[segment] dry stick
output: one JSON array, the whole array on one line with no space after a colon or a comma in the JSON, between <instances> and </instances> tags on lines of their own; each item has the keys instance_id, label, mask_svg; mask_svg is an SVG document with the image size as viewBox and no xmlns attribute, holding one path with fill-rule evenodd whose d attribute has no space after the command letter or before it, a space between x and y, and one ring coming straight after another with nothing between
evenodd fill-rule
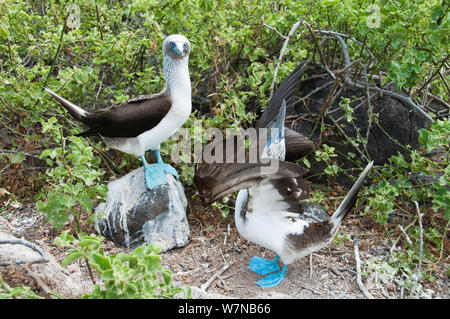
<instances>
[{"instance_id":1,"label":"dry stick","mask_svg":"<svg viewBox=\"0 0 450 319\"><path fill-rule=\"evenodd\" d=\"M366 87L367 105L369 114L368 117L368 125L366 133L366 140L368 143L369 137L372 121L372 111L371 102L370 98L369 85L366 67L367 66L363 65L363 72L365 80Z\"/></svg>"},{"instance_id":2,"label":"dry stick","mask_svg":"<svg viewBox=\"0 0 450 319\"><path fill-rule=\"evenodd\" d=\"M306 22L303 22L303 26L304 24L308 29L312 36L318 51L320 59L323 65L323 67L327 72L333 79L334 80L336 79L336 75L329 69L319 44L310 25Z\"/></svg>"},{"instance_id":3,"label":"dry stick","mask_svg":"<svg viewBox=\"0 0 450 319\"><path fill-rule=\"evenodd\" d=\"M367 290L362 282L361 275L361 263L360 259L359 254L358 244L356 236L353 236L354 251L356 263L356 268L357 274L356 281L358 285L359 288L366 298L370 299L374 299L374 298Z\"/></svg>"},{"instance_id":4,"label":"dry stick","mask_svg":"<svg viewBox=\"0 0 450 319\"><path fill-rule=\"evenodd\" d=\"M26 264L25 262L24 269L26 270L28 274L36 283L49 298L53 299L57 299L52 293L51 289L31 270L31 265L28 261Z\"/></svg>"},{"instance_id":5,"label":"dry stick","mask_svg":"<svg viewBox=\"0 0 450 319\"><path fill-rule=\"evenodd\" d=\"M412 96L413 99L417 93L422 91L436 76L437 75L439 74L440 70L444 65L446 61L450 56L450 54L447 54L445 58L444 58L442 62L439 66L427 81L417 90L416 90Z\"/></svg>"},{"instance_id":6,"label":"dry stick","mask_svg":"<svg viewBox=\"0 0 450 319\"><path fill-rule=\"evenodd\" d=\"M37 252L41 257L34 260L18 260L13 262L11 261L6 261L2 263L0 263L0 266L4 266L14 264L35 263L45 263L49 261L49 260L46 254L42 249L35 245L29 242L24 239L2 239L1 241L0 239L0 244L6 244L17 245L15 244L23 245Z\"/></svg>"},{"instance_id":7,"label":"dry stick","mask_svg":"<svg viewBox=\"0 0 450 319\"><path fill-rule=\"evenodd\" d=\"M209 288L209 286L213 283L215 279L227 270L231 265L229 264L225 264L222 268L211 277L208 281L203 284L200 288L201 289L205 291Z\"/></svg>"},{"instance_id":8,"label":"dry stick","mask_svg":"<svg viewBox=\"0 0 450 319\"><path fill-rule=\"evenodd\" d=\"M441 260L443 255L444 244L444 240L442 240L441 243L440 251L439 255L439 259L438 259L437 263L440 263ZM447 235L447 230L450 224L450 219L447 223L446 227L445 225L444 233L442 238L445 239Z\"/></svg>"},{"instance_id":9,"label":"dry stick","mask_svg":"<svg viewBox=\"0 0 450 319\"><path fill-rule=\"evenodd\" d=\"M434 99L436 101L440 103L446 107L448 109L450 109L450 104L446 102L437 96L428 92L427 95Z\"/></svg>"},{"instance_id":10,"label":"dry stick","mask_svg":"<svg viewBox=\"0 0 450 319\"><path fill-rule=\"evenodd\" d=\"M271 26L264 23L262 25L274 31L281 37L284 39L287 39L285 38L287 37L282 34L275 28Z\"/></svg>"},{"instance_id":11,"label":"dry stick","mask_svg":"<svg viewBox=\"0 0 450 319\"><path fill-rule=\"evenodd\" d=\"M1 275L0 276L0 287L8 293L11 293L11 289L12 290L10 286L5 282L4 281ZM11 297L14 299L16 299L16 297L14 296Z\"/></svg>"},{"instance_id":12,"label":"dry stick","mask_svg":"<svg viewBox=\"0 0 450 319\"><path fill-rule=\"evenodd\" d=\"M404 96L401 94L384 89L374 86L368 86L368 90L374 90L392 97L397 99L403 102L411 107L416 109L418 111L431 122L434 120L408 96ZM345 36L349 37L348 35L342 34L335 32L330 32L319 30L314 31L326 34L330 34L336 38L340 43L345 56L346 65L350 65L350 58L347 46L341 36ZM351 86L361 89L365 89L365 85L353 82L349 77L347 72L345 78L345 83Z\"/></svg>"},{"instance_id":13,"label":"dry stick","mask_svg":"<svg viewBox=\"0 0 450 319\"><path fill-rule=\"evenodd\" d=\"M309 13L311 10L313 6L317 1L318 0L314 0L311 4L308 10L302 18L302 19L293 25L289 33L286 37L281 50L280 53L278 60L277 65L274 71L273 81L272 82L270 88L270 94L269 99L273 96L278 70L280 67L285 50L290 39L294 34L302 23L305 18Z\"/></svg>"},{"instance_id":14,"label":"dry stick","mask_svg":"<svg viewBox=\"0 0 450 319\"><path fill-rule=\"evenodd\" d=\"M350 140L350 138L341 127L337 121L332 118L332 116L328 116L329 120L330 118L334 124L338 129L344 136L347 139L345 140ZM355 145L355 148L361 156L364 159L368 162L370 162L370 161L364 153L364 152L357 147Z\"/></svg>"},{"instance_id":15,"label":"dry stick","mask_svg":"<svg viewBox=\"0 0 450 319\"><path fill-rule=\"evenodd\" d=\"M419 258L419 260L416 277L414 281L414 288L412 289L412 293L416 293L417 285L420 278L421 269L422 267L423 247L423 231L422 218L423 214L421 214L418 202L416 200L415 203L414 201L416 208L417 211L419 224L420 230L420 235L419 233L420 239Z\"/></svg>"},{"instance_id":16,"label":"dry stick","mask_svg":"<svg viewBox=\"0 0 450 319\"><path fill-rule=\"evenodd\" d=\"M63 40L63 36L64 36L67 24L67 21L70 14L70 10L68 10L64 20L64 24L61 32L58 44L57 50L53 59L49 70L44 81L44 83L42 87L42 91L43 91L45 86L46 86L50 75L54 68L54 67L56 60L57 59L61 49ZM72 1L72 5L74 2L75 1Z\"/></svg>"},{"instance_id":17,"label":"dry stick","mask_svg":"<svg viewBox=\"0 0 450 319\"><path fill-rule=\"evenodd\" d=\"M409 245L413 246L413 244L411 240L408 235L407 235L405 231L401 225L399 225L399 228L405 238Z\"/></svg>"}]
</instances>

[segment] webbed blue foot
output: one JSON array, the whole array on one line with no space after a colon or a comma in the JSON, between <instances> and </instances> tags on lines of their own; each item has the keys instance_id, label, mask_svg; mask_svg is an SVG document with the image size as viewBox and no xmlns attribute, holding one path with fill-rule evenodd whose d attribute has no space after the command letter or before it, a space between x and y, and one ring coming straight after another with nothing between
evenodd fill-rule
<instances>
[{"instance_id":1,"label":"webbed blue foot","mask_svg":"<svg viewBox=\"0 0 450 319\"><path fill-rule=\"evenodd\" d=\"M145 154L141 157L144 167L144 172L146 185L149 190L151 190L162 184L167 184L167 180L166 173L170 174L175 176L178 180L179 176L176 170L171 165L163 163L163 162L158 150L156 150L155 153L157 157L157 163L153 164L148 164L145 159Z\"/></svg>"},{"instance_id":2,"label":"webbed blue foot","mask_svg":"<svg viewBox=\"0 0 450 319\"><path fill-rule=\"evenodd\" d=\"M260 275L265 275L270 273L275 272L280 270L278 263L279 256L277 255L273 261L261 257L253 256L250 261L248 268L252 271Z\"/></svg>"},{"instance_id":3,"label":"webbed blue foot","mask_svg":"<svg viewBox=\"0 0 450 319\"><path fill-rule=\"evenodd\" d=\"M264 277L255 283L258 285L262 287L273 287L279 284L283 281L287 269L287 265L284 265L281 271L280 272L272 273Z\"/></svg>"}]
</instances>

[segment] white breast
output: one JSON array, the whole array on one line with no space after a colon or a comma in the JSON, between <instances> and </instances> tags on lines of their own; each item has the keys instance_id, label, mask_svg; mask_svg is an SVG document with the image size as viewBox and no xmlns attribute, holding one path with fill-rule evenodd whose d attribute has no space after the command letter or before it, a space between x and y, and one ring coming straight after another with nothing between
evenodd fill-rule
<instances>
[{"instance_id":1,"label":"white breast","mask_svg":"<svg viewBox=\"0 0 450 319\"><path fill-rule=\"evenodd\" d=\"M287 248L286 241L286 236L291 233L300 234L310 224L303 220L296 218L299 215L285 212L282 208L283 203L279 194L275 189L270 190L271 185L266 184L262 187L257 187L240 191L236 200L235 223L240 234L247 239L277 253L284 264L288 264L294 260L290 256L292 252ZM244 204L247 204L247 212L244 219L240 214L241 208L245 208Z\"/></svg>"}]
</instances>

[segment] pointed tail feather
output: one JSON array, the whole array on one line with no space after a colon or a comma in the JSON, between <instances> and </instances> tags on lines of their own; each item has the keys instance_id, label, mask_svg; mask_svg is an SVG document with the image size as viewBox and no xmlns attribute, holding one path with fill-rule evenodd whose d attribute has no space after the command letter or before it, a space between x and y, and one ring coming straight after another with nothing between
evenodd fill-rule
<instances>
[{"instance_id":1,"label":"pointed tail feather","mask_svg":"<svg viewBox=\"0 0 450 319\"><path fill-rule=\"evenodd\" d=\"M77 120L81 121L85 118L88 113L84 110L71 102L65 99L51 90L47 88L44 88L46 92L53 96L55 99L59 101L61 105L62 105L68 110L70 114L76 118Z\"/></svg>"},{"instance_id":2,"label":"pointed tail feather","mask_svg":"<svg viewBox=\"0 0 450 319\"><path fill-rule=\"evenodd\" d=\"M331 217L330 221L333 225L332 231L333 235L336 232L342 221L354 205L357 199L357 196L365 178L373 165L373 160L366 167L348 193L345 197L336 211Z\"/></svg>"}]
</instances>

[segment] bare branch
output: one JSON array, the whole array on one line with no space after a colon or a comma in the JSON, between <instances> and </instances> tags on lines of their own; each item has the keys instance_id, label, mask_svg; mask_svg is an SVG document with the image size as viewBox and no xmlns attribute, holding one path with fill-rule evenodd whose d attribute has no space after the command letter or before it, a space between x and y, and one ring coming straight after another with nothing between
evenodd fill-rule
<instances>
[{"instance_id":1,"label":"bare branch","mask_svg":"<svg viewBox=\"0 0 450 319\"><path fill-rule=\"evenodd\" d=\"M365 287L362 281L361 276L361 263L360 259L359 254L358 244L356 236L353 236L354 251L356 263L357 278L356 279L358 286L361 291L367 299L374 299L374 298Z\"/></svg>"},{"instance_id":2,"label":"bare branch","mask_svg":"<svg viewBox=\"0 0 450 319\"><path fill-rule=\"evenodd\" d=\"M35 245L29 242L24 239L0 239L0 244L6 244L17 245L15 244L23 245L37 252L41 257L33 260L26 260L6 261L0 264L0 266L4 266L14 264L35 263L45 263L49 261L49 260L46 254L42 249Z\"/></svg>"},{"instance_id":3,"label":"bare branch","mask_svg":"<svg viewBox=\"0 0 450 319\"><path fill-rule=\"evenodd\" d=\"M419 261L417 269L417 273L415 277L414 284L412 291L413 294L416 293L418 281L420 280L421 274L422 263L423 253L423 231L422 218L423 214L421 214L418 202L416 200L415 202L416 210L418 215L418 219L420 230L419 236L420 240L419 255Z\"/></svg>"},{"instance_id":4,"label":"bare branch","mask_svg":"<svg viewBox=\"0 0 450 319\"><path fill-rule=\"evenodd\" d=\"M304 19L310 12L312 8L317 1L318 0L314 0L311 4L308 10L305 14L300 21L296 22L292 27L289 33L285 38L285 40L282 47L274 73L273 80L270 87L270 94L269 99L273 96L276 79L278 71L282 62L283 56L286 49L288 43L290 39L294 34L302 23Z\"/></svg>"},{"instance_id":5,"label":"bare branch","mask_svg":"<svg viewBox=\"0 0 450 319\"><path fill-rule=\"evenodd\" d=\"M229 264L225 264L222 268L211 277L208 281L203 284L200 288L201 289L205 291L209 288L209 287L214 281L219 276L227 270L231 265Z\"/></svg>"}]
</instances>

